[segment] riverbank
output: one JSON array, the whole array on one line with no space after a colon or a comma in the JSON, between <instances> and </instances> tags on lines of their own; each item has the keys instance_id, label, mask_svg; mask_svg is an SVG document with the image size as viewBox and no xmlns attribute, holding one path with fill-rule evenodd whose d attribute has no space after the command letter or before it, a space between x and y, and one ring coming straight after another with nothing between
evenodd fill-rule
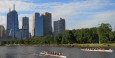
<instances>
[{"instance_id":1,"label":"riverbank","mask_svg":"<svg viewBox=\"0 0 115 58\"><path fill-rule=\"evenodd\" d=\"M83 47L81 48L86 47L115 47L115 43L111 43L113 44L58 44L60 45L55 44L45 45L40 45L43 46L54 46L67 47Z\"/></svg>"},{"instance_id":2,"label":"riverbank","mask_svg":"<svg viewBox=\"0 0 115 58\"><path fill-rule=\"evenodd\" d=\"M26 44L7 44L3 46L42 46L55 47L114 47L115 49L115 43L110 43L112 44L28 44L30 45Z\"/></svg>"}]
</instances>

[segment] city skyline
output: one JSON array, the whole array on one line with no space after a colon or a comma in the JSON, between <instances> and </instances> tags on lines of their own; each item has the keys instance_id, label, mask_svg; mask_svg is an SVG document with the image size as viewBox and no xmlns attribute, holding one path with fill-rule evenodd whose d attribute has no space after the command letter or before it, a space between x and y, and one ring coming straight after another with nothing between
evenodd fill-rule
<instances>
[{"instance_id":1,"label":"city skyline","mask_svg":"<svg viewBox=\"0 0 115 58\"><path fill-rule=\"evenodd\" d=\"M62 1L57 0L53 1L55 0L43 0L45 1L39 0L4 0L6 1L2 0L0 2L0 8L1 6L0 13L0 18L1 22L0 25L4 25L5 28L6 26L6 16L9 11L9 8L13 9L12 5L14 4L16 5L16 9L19 15L19 28L23 27L22 26L22 17L26 16L30 18L30 32L33 30L31 28L32 24L32 13L34 12L38 12L42 13L44 12L48 12L52 13L53 18L52 19L52 24L53 22L53 21L60 20L59 19L60 17L64 18L66 21L67 22L66 25L67 26L66 29L75 29L84 28L95 27L99 25L97 24L105 23L109 23L115 28L115 1L113 0L70 0L72 1L68 0L60 0ZM22 5L24 6L21 6Z\"/></svg>"}]
</instances>

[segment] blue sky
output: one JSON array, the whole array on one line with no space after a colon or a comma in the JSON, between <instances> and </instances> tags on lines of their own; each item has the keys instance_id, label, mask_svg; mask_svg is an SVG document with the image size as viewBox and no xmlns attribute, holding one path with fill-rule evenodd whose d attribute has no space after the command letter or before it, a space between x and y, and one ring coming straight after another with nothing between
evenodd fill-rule
<instances>
[{"instance_id":1,"label":"blue sky","mask_svg":"<svg viewBox=\"0 0 115 58\"><path fill-rule=\"evenodd\" d=\"M9 11L9 8L13 9L13 4L17 5L16 6L16 11L18 12L19 16L18 15L19 19L19 24L21 29L22 23L22 17L27 16L30 18L30 31L31 33L32 21L32 13L36 12L45 13L43 12L48 12L52 13L52 24L54 20L55 21L61 19L59 18L64 18L66 21L66 29L73 29L88 28L100 26L98 25L102 23L107 23L111 24L114 29L115 27L115 0L0 0L0 8L1 6L0 13L0 25L4 25L6 28L6 16Z\"/></svg>"},{"instance_id":2,"label":"blue sky","mask_svg":"<svg viewBox=\"0 0 115 58\"><path fill-rule=\"evenodd\" d=\"M21 0L27 2L38 3L38 2L41 3L45 3L54 2L58 2L67 3L76 1L80 2L78 1L86 1L84 0Z\"/></svg>"}]
</instances>

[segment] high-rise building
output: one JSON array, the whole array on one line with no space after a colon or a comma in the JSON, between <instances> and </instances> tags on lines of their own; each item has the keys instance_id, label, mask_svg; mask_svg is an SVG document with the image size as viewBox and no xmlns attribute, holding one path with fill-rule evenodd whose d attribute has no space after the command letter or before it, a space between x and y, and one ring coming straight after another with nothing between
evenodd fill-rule
<instances>
[{"instance_id":1,"label":"high-rise building","mask_svg":"<svg viewBox=\"0 0 115 58\"><path fill-rule=\"evenodd\" d=\"M45 12L46 13L42 14L44 23L44 29L43 27L44 31L44 36L49 35L53 34L52 33L52 17L51 13Z\"/></svg>"},{"instance_id":2,"label":"high-rise building","mask_svg":"<svg viewBox=\"0 0 115 58\"><path fill-rule=\"evenodd\" d=\"M65 30L65 20L61 18L59 19L61 20L55 21L54 22L54 35L56 35L60 33L63 33Z\"/></svg>"},{"instance_id":3,"label":"high-rise building","mask_svg":"<svg viewBox=\"0 0 115 58\"><path fill-rule=\"evenodd\" d=\"M23 35L24 38L29 38L29 17L23 17L22 22Z\"/></svg>"},{"instance_id":4,"label":"high-rise building","mask_svg":"<svg viewBox=\"0 0 115 58\"><path fill-rule=\"evenodd\" d=\"M27 37L27 29L19 29L19 30L16 34L16 38L21 39L26 39Z\"/></svg>"},{"instance_id":5,"label":"high-rise building","mask_svg":"<svg viewBox=\"0 0 115 58\"><path fill-rule=\"evenodd\" d=\"M3 25L0 25L0 38L4 38L5 36L5 29Z\"/></svg>"},{"instance_id":6,"label":"high-rise building","mask_svg":"<svg viewBox=\"0 0 115 58\"><path fill-rule=\"evenodd\" d=\"M10 9L9 12L7 15L7 30L8 36L11 36L12 38L13 39L17 37L15 36L19 29L18 18L18 14L16 10L15 11L15 6L14 4L14 9L11 11Z\"/></svg>"},{"instance_id":7,"label":"high-rise building","mask_svg":"<svg viewBox=\"0 0 115 58\"><path fill-rule=\"evenodd\" d=\"M44 33L43 29L43 25L44 21L43 23L43 17L39 14L41 13L34 13L33 16L33 24L32 29L33 27L32 32L32 36L43 36L43 31Z\"/></svg>"}]
</instances>

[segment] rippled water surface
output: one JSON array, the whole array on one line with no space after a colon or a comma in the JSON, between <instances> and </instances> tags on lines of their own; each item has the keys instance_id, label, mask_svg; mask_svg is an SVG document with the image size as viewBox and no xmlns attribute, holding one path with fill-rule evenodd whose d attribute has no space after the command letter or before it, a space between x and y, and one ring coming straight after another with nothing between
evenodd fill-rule
<instances>
[{"instance_id":1,"label":"rippled water surface","mask_svg":"<svg viewBox=\"0 0 115 58\"><path fill-rule=\"evenodd\" d=\"M74 48L58 47L41 47L27 46L17 46L19 47L15 46L9 47L4 46L0 46L0 58L55 58L57 57L44 56L40 56L39 54L40 52L45 50L46 51L50 51L63 52L65 56L66 54L67 58L115 58L115 52L115 48L111 48L114 50L114 52L110 53L104 52L88 52L82 51L78 48L74 47Z\"/></svg>"}]
</instances>

